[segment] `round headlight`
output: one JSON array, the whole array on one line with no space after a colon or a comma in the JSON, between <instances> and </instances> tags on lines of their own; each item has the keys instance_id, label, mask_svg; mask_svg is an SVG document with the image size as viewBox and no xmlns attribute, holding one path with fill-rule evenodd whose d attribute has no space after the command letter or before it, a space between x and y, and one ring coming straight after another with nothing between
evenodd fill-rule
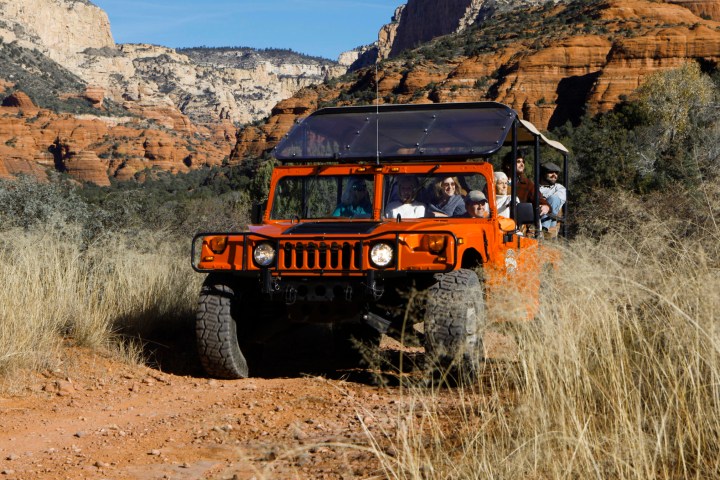
<instances>
[{"instance_id":1,"label":"round headlight","mask_svg":"<svg viewBox=\"0 0 720 480\"><path fill-rule=\"evenodd\" d=\"M274 247L269 243L261 243L255 247L253 254L254 261L260 266L265 267L271 265L275 259L276 252Z\"/></svg>"},{"instance_id":2,"label":"round headlight","mask_svg":"<svg viewBox=\"0 0 720 480\"><path fill-rule=\"evenodd\" d=\"M370 254L370 258L373 264L379 267L386 267L392 262L393 258L393 248L389 244L385 243L376 243L371 249Z\"/></svg>"}]
</instances>

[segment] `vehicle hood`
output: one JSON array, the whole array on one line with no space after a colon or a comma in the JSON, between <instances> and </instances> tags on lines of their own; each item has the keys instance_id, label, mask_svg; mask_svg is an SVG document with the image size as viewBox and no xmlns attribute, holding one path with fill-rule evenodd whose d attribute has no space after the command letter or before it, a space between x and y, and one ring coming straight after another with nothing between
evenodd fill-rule
<instances>
[{"instance_id":1,"label":"vehicle hood","mask_svg":"<svg viewBox=\"0 0 720 480\"><path fill-rule=\"evenodd\" d=\"M312 235L320 237L327 235L367 235L400 230L410 232L418 230L444 230L448 228L448 219L434 219L430 221L426 219L411 219L399 223L392 221L377 222L373 220L369 221L311 222L292 223L288 222L274 224L250 226L250 230L257 234L273 236Z\"/></svg>"}]
</instances>

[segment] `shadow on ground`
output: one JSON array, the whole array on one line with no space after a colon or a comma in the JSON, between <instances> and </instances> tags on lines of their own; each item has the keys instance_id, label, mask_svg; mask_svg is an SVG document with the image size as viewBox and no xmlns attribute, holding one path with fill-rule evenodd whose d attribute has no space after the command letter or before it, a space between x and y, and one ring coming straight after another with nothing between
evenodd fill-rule
<instances>
[{"instance_id":1,"label":"shadow on ground","mask_svg":"<svg viewBox=\"0 0 720 480\"><path fill-rule=\"evenodd\" d=\"M294 378L306 376L320 376L365 384L393 386L399 384L401 379L419 375L423 370L423 353L407 352L393 347L373 348L362 348L357 358L347 358L347 352L335 352L331 331L326 327L315 325L296 326L277 336L253 355L250 365L252 377L267 378ZM147 334L142 338L144 356L147 366L170 374L203 378L207 377L201 365L195 342L194 328L179 328L172 332L166 331Z\"/></svg>"}]
</instances>

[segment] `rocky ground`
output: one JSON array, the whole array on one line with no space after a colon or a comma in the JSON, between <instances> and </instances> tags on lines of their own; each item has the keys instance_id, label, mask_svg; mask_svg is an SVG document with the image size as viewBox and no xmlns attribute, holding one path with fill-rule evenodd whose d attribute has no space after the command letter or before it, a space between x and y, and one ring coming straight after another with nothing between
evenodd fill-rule
<instances>
[{"instance_id":1,"label":"rocky ground","mask_svg":"<svg viewBox=\"0 0 720 480\"><path fill-rule=\"evenodd\" d=\"M21 392L0 396L0 479L153 479L386 478L375 455L369 450L371 436L382 444L392 435L408 400L397 385L397 377L364 368L340 368L319 350L304 352L302 357L274 353L278 368L267 368L256 378L232 381L211 379L204 376L196 360L191 340L172 340L149 348L147 365L128 365L101 353L68 347L58 368L23 379ZM383 349L385 358L400 357L386 341ZM407 366L418 353L406 352Z\"/></svg>"}]
</instances>

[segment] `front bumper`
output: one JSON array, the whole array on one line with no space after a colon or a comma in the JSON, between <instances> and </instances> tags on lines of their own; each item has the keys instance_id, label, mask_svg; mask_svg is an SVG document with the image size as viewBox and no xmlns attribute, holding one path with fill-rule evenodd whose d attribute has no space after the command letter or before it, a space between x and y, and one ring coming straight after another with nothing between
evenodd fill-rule
<instances>
[{"instance_id":1,"label":"front bumper","mask_svg":"<svg viewBox=\"0 0 720 480\"><path fill-rule=\"evenodd\" d=\"M335 277L364 279L368 286L377 275L388 276L417 272L439 273L454 270L458 261L458 239L452 232L440 230L419 230L415 231L387 231L370 235L348 237L341 235L284 235L272 236L251 232L232 233L214 232L198 233L193 239L191 256L193 270L204 273L225 272L241 276L257 276L261 279L264 291L271 291L281 279L286 280L296 276L296 282L307 281L313 278L325 277L324 284L328 284L327 277ZM370 257L371 248L380 242L391 246L393 253L392 261L384 267L376 266ZM262 243L271 245L276 252L274 260L267 266L258 265L253 259L253 250ZM316 288L313 294L319 296L328 296ZM333 298L344 295L336 292L333 285Z\"/></svg>"}]
</instances>

